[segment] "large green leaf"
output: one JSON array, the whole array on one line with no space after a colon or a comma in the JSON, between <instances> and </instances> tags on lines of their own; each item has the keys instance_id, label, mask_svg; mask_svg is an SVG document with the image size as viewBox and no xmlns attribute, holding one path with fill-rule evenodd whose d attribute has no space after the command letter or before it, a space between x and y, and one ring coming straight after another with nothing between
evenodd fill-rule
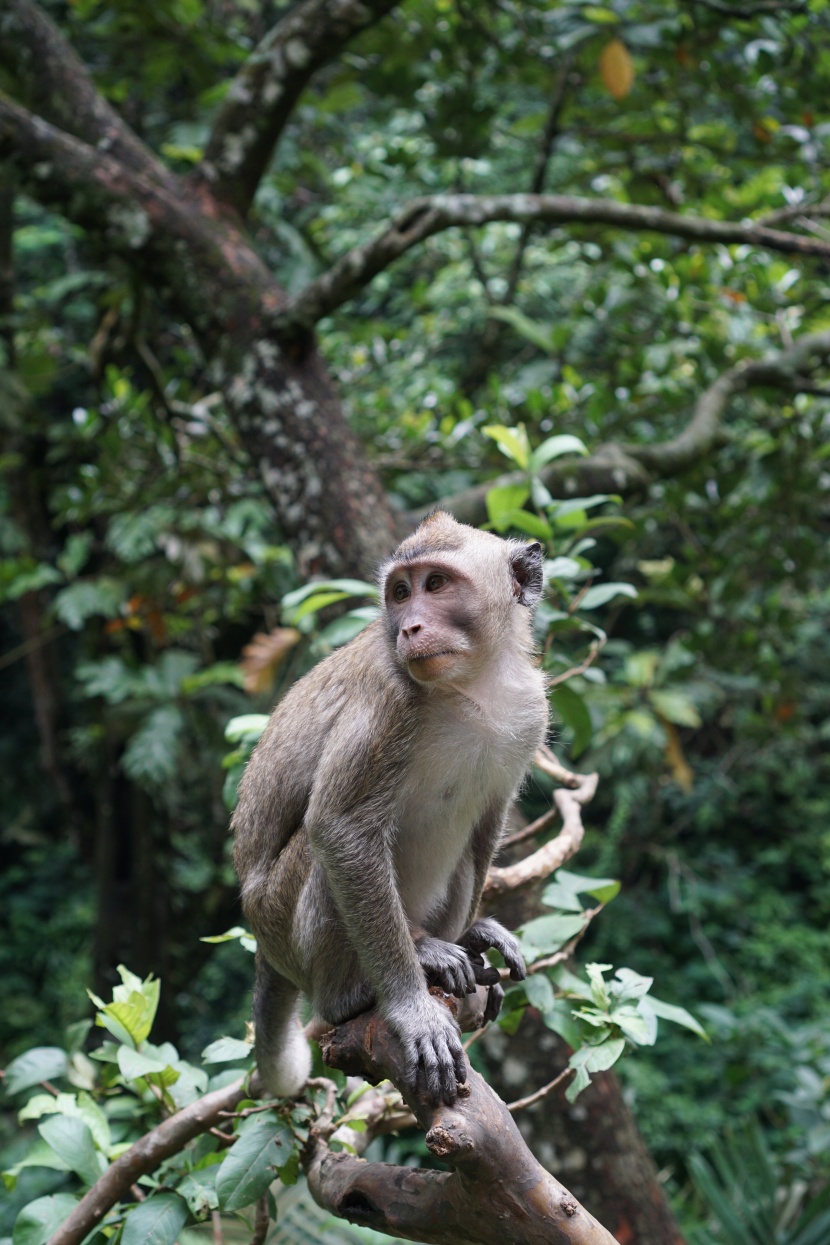
<instances>
[{"instance_id":1,"label":"large green leaf","mask_svg":"<svg viewBox=\"0 0 830 1245\"><path fill-rule=\"evenodd\" d=\"M241 1129L237 1140L226 1156L217 1176L216 1189L221 1209L228 1211L239 1210L256 1201L276 1178L276 1169L286 1163L293 1150L293 1138L289 1128L272 1117L265 1117L250 1117Z\"/></svg>"},{"instance_id":2,"label":"large green leaf","mask_svg":"<svg viewBox=\"0 0 830 1245\"><path fill-rule=\"evenodd\" d=\"M152 1196L132 1209L126 1217L120 1245L174 1245L188 1218L188 1206L186 1201L174 1192L161 1192Z\"/></svg>"},{"instance_id":3,"label":"large green leaf","mask_svg":"<svg viewBox=\"0 0 830 1245\"><path fill-rule=\"evenodd\" d=\"M38 1131L43 1139L64 1163L88 1185L94 1184L100 1176L105 1165L96 1150L91 1131L85 1122L80 1119L67 1116L53 1116L38 1125Z\"/></svg>"},{"instance_id":4,"label":"large green leaf","mask_svg":"<svg viewBox=\"0 0 830 1245\"><path fill-rule=\"evenodd\" d=\"M67 1052L58 1047L36 1047L25 1052L10 1062L5 1070L4 1085L7 1094L14 1094L33 1085L46 1081L52 1081L64 1076L67 1070L68 1060Z\"/></svg>"},{"instance_id":5,"label":"large green leaf","mask_svg":"<svg viewBox=\"0 0 830 1245\"><path fill-rule=\"evenodd\" d=\"M58 1228L64 1223L76 1206L78 1199L69 1193L59 1193L39 1198L23 1207L15 1221L12 1237L13 1245L44 1245Z\"/></svg>"}]
</instances>

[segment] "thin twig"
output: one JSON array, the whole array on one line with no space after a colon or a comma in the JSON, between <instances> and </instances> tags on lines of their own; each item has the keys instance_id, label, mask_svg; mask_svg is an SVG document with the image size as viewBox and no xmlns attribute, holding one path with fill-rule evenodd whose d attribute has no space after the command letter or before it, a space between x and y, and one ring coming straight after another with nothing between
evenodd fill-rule
<instances>
[{"instance_id":1,"label":"thin twig","mask_svg":"<svg viewBox=\"0 0 830 1245\"><path fill-rule=\"evenodd\" d=\"M250 1245L264 1245L268 1231L269 1221L268 1194L264 1193L260 1198L256 1204L256 1211L254 1231L251 1238Z\"/></svg>"},{"instance_id":2,"label":"thin twig","mask_svg":"<svg viewBox=\"0 0 830 1245\"><path fill-rule=\"evenodd\" d=\"M565 1081L570 1079L575 1072L575 1068L566 1067L554 1080L525 1098L517 1100L512 1103L507 1104L507 1110L513 1113L525 1108L546 1097Z\"/></svg>"}]
</instances>

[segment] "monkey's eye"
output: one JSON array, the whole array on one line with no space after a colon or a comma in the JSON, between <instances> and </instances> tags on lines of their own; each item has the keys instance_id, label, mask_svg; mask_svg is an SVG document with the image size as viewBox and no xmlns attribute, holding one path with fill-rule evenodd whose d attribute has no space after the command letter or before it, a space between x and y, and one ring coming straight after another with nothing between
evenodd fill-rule
<instances>
[{"instance_id":1,"label":"monkey's eye","mask_svg":"<svg viewBox=\"0 0 830 1245\"><path fill-rule=\"evenodd\" d=\"M410 595L410 590L407 584L400 582L395 585L392 593L393 597L396 602L401 602L407 599Z\"/></svg>"},{"instance_id":2,"label":"monkey's eye","mask_svg":"<svg viewBox=\"0 0 830 1245\"><path fill-rule=\"evenodd\" d=\"M436 592L448 581L445 575L438 573L432 573L426 578L425 587L428 592Z\"/></svg>"}]
</instances>

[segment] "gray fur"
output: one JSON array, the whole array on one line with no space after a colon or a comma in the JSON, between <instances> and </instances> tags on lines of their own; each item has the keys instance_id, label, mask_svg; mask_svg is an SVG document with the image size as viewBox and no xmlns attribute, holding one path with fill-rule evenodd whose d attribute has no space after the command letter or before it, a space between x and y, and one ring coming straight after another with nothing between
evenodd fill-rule
<instances>
[{"instance_id":1,"label":"gray fur","mask_svg":"<svg viewBox=\"0 0 830 1245\"><path fill-rule=\"evenodd\" d=\"M486 873L498 843L506 811L544 734L547 716L543 678L532 658L528 585L534 585L536 549L478 532L439 513L427 519L382 570L386 615L296 684L278 705L244 775L234 819L235 855L245 913L261 948L256 994L257 1058L264 1084L276 1094L297 1093L307 1069L297 1042L296 1006L300 991L310 998L316 1020L335 1025L376 1003L402 1041L409 1060L410 1088L432 1100L453 1101L466 1069L455 1022L427 993L428 979L460 994L493 977L480 952L496 945L513 969L515 941L495 922L474 922Z\"/></svg>"}]
</instances>

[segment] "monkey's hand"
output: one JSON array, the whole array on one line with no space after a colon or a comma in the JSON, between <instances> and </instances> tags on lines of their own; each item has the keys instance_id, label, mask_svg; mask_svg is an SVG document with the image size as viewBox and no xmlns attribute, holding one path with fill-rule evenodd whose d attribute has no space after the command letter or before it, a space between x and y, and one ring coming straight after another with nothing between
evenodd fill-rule
<instances>
[{"instance_id":1,"label":"monkey's hand","mask_svg":"<svg viewBox=\"0 0 830 1245\"><path fill-rule=\"evenodd\" d=\"M486 964L481 955L469 955L466 948L440 939L425 935L415 939L415 948L418 959L425 973L428 985L434 985L460 998L475 992L477 984L493 985L499 981L499 971Z\"/></svg>"},{"instance_id":2,"label":"monkey's hand","mask_svg":"<svg viewBox=\"0 0 830 1245\"><path fill-rule=\"evenodd\" d=\"M402 1043L406 1062L404 1078L406 1089L420 1099L434 1105L442 1101L450 1106L457 1100L458 1084L466 1082L466 1063L457 1025L445 1006L426 995L409 999L386 1010L386 1017L390 1027Z\"/></svg>"},{"instance_id":3,"label":"monkey's hand","mask_svg":"<svg viewBox=\"0 0 830 1245\"><path fill-rule=\"evenodd\" d=\"M510 971L510 980L521 981L527 976L526 968L517 939L496 920L488 917L477 920L459 939L459 945L475 955L492 948L500 953Z\"/></svg>"}]
</instances>

